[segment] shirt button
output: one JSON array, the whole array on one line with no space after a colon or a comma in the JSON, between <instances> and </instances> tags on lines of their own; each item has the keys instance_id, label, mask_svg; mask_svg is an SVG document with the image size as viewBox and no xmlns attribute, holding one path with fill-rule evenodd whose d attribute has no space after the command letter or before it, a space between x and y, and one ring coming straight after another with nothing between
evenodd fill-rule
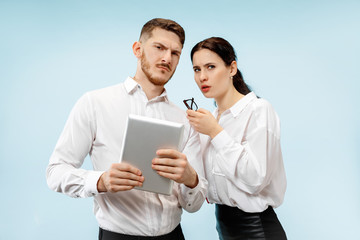
<instances>
[{"instance_id":1,"label":"shirt button","mask_svg":"<svg viewBox=\"0 0 360 240\"><path fill-rule=\"evenodd\" d=\"M193 193L194 192L189 192L189 195L192 195Z\"/></svg>"},{"instance_id":2,"label":"shirt button","mask_svg":"<svg viewBox=\"0 0 360 240\"><path fill-rule=\"evenodd\" d=\"M190 207L192 205L190 203L186 206Z\"/></svg>"}]
</instances>

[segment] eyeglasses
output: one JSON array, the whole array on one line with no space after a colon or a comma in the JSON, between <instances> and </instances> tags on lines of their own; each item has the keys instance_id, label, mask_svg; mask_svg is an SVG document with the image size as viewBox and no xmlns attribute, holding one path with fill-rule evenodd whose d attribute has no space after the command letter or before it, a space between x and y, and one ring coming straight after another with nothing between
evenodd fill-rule
<instances>
[{"instance_id":1,"label":"eyeglasses","mask_svg":"<svg viewBox=\"0 0 360 240\"><path fill-rule=\"evenodd\" d=\"M184 103L187 108L192 110L197 111L198 109L198 107L194 100L194 98L189 99L183 100Z\"/></svg>"}]
</instances>

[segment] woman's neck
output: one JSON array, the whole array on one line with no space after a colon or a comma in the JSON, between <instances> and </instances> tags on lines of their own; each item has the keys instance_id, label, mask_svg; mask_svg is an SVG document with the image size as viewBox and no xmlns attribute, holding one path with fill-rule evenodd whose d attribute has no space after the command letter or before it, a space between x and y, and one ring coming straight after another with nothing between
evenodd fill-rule
<instances>
[{"instance_id":1,"label":"woman's neck","mask_svg":"<svg viewBox=\"0 0 360 240\"><path fill-rule=\"evenodd\" d=\"M218 107L218 116L219 116L225 111L230 108L237 102L242 98L244 97L244 95L240 93L234 88L234 89L223 96L215 100Z\"/></svg>"}]
</instances>

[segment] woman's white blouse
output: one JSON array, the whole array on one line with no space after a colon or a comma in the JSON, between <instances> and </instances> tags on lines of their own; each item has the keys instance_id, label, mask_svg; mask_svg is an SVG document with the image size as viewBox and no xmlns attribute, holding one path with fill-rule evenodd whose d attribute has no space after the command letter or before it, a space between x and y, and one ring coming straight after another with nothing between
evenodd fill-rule
<instances>
[{"instance_id":1,"label":"woman's white blouse","mask_svg":"<svg viewBox=\"0 0 360 240\"><path fill-rule=\"evenodd\" d=\"M283 202L286 186L286 177L283 162L280 143L280 123L277 115L270 103L263 99L258 99L255 94L251 92L238 101L234 106L222 113L219 122L223 129L214 139L202 134L201 139L206 176L209 183L208 196L209 202L232 206L236 206L242 210L248 212L263 212L268 206L277 207ZM214 116L216 117L218 111L215 109Z\"/></svg>"}]
</instances>

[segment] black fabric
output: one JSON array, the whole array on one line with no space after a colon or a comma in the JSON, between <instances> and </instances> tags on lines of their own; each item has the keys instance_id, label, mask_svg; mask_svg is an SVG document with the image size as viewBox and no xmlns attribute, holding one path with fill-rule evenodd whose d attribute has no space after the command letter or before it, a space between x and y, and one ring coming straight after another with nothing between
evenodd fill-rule
<instances>
[{"instance_id":1,"label":"black fabric","mask_svg":"<svg viewBox=\"0 0 360 240\"><path fill-rule=\"evenodd\" d=\"M248 239L255 240L286 240L287 238L285 232L274 211L272 207L268 207L268 209L263 212L259 213L248 213L243 211L236 207L228 207L230 206L216 204L215 211L217 222L216 228L218 232L220 240L244 240Z\"/></svg>"},{"instance_id":2,"label":"black fabric","mask_svg":"<svg viewBox=\"0 0 360 240\"><path fill-rule=\"evenodd\" d=\"M180 223L173 231L167 234L159 236L152 237L142 236L137 236L122 234L109 231L105 230L101 228L99 230L99 240L183 240L185 239L181 228Z\"/></svg>"}]
</instances>

